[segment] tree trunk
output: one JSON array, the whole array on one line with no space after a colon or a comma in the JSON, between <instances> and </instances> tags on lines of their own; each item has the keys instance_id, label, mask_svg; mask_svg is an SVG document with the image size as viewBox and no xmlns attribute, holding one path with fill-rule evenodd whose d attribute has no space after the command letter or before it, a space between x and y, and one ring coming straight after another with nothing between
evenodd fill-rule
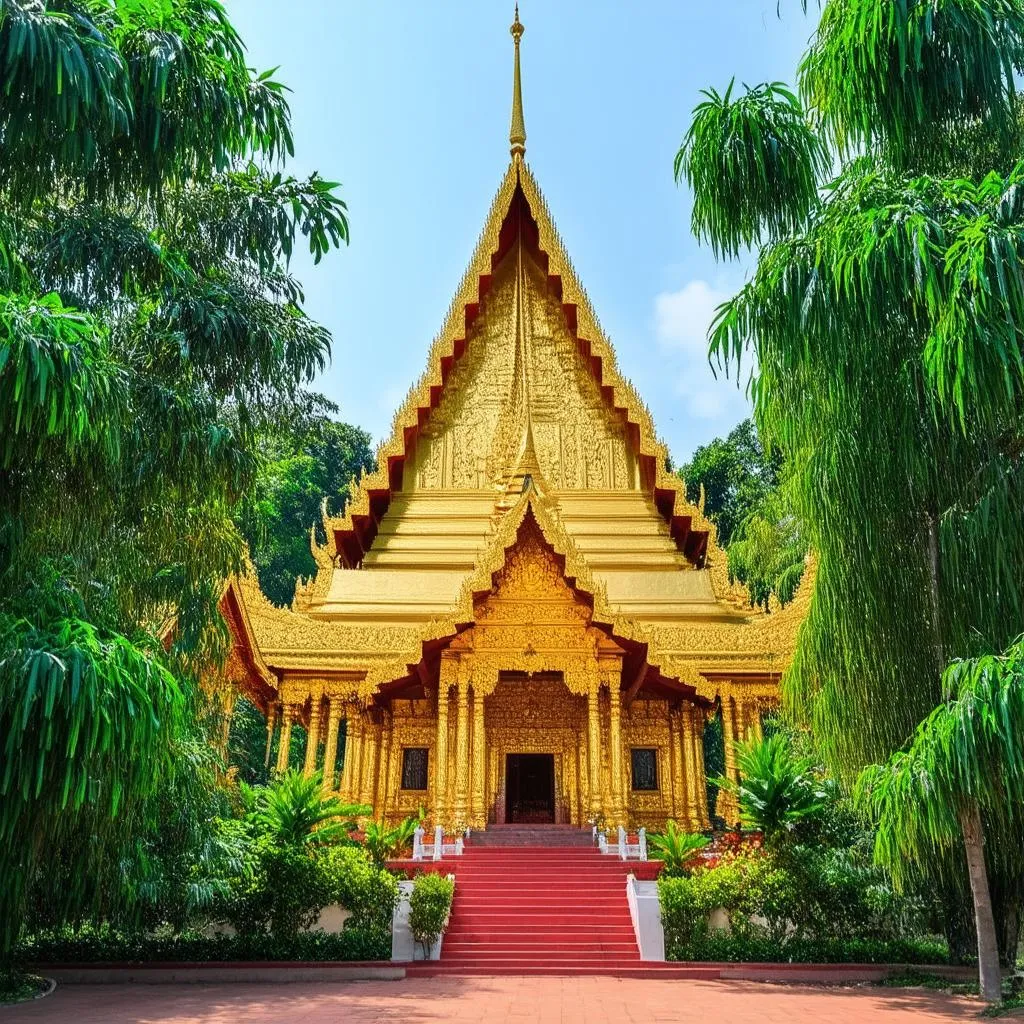
<instances>
[{"instance_id":1,"label":"tree trunk","mask_svg":"<svg viewBox=\"0 0 1024 1024\"><path fill-rule=\"evenodd\" d=\"M974 905L978 950L979 979L982 998L989 1002L998 1002L1001 998L1001 976L998 946L984 854L984 837L979 806L976 801L971 801L960 812L960 820Z\"/></svg>"}]
</instances>

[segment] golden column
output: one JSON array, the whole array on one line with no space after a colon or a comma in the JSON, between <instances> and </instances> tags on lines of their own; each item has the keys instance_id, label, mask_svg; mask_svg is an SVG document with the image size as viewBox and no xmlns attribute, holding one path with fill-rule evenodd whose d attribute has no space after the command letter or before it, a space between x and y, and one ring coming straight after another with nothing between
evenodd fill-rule
<instances>
[{"instance_id":1,"label":"golden column","mask_svg":"<svg viewBox=\"0 0 1024 1024\"><path fill-rule=\"evenodd\" d=\"M311 705L303 772L304 776L308 778L315 772L319 745L319 739L321 716L321 697L315 693L311 699Z\"/></svg>"},{"instance_id":2,"label":"golden column","mask_svg":"<svg viewBox=\"0 0 1024 1024\"><path fill-rule=\"evenodd\" d=\"M577 753L578 799L578 822L583 824L589 815L589 784L587 750L588 742L588 729L581 729L578 734Z\"/></svg>"},{"instance_id":3,"label":"golden column","mask_svg":"<svg viewBox=\"0 0 1024 1024\"><path fill-rule=\"evenodd\" d=\"M283 704L281 711L281 728L276 766L276 771L281 774L287 770L289 761L292 725L296 707L291 704Z\"/></svg>"},{"instance_id":4,"label":"golden column","mask_svg":"<svg viewBox=\"0 0 1024 1024\"><path fill-rule=\"evenodd\" d=\"M457 685L456 759L456 789L454 813L456 827L463 827L468 824L469 808L469 726L468 681L460 675Z\"/></svg>"},{"instance_id":5,"label":"golden column","mask_svg":"<svg viewBox=\"0 0 1024 1024\"><path fill-rule=\"evenodd\" d=\"M590 815L595 820L602 812L600 765L601 756L600 745L600 733L599 680L595 677L588 691L588 752Z\"/></svg>"},{"instance_id":6,"label":"golden column","mask_svg":"<svg viewBox=\"0 0 1024 1024\"><path fill-rule=\"evenodd\" d=\"M484 697L475 684L473 690L473 709L472 768L472 805L471 826L476 829L486 828L487 812L485 806L485 744Z\"/></svg>"},{"instance_id":7,"label":"golden column","mask_svg":"<svg viewBox=\"0 0 1024 1024\"><path fill-rule=\"evenodd\" d=\"M448 743L449 682L446 677L445 667L446 662L442 659L440 683L437 702L437 728L434 757L435 762L434 775L434 824L444 824L448 815L447 794Z\"/></svg>"},{"instance_id":8,"label":"golden column","mask_svg":"<svg viewBox=\"0 0 1024 1024\"><path fill-rule=\"evenodd\" d=\"M736 701L731 695L722 699L721 705L724 751L725 777L734 783L738 783L739 775L736 760L735 746L739 736ZM717 815L723 818L727 827L731 828L737 823L739 811L738 804L735 794L725 789L719 789L716 810Z\"/></svg>"},{"instance_id":9,"label":"golden column","mask_svg":"<svg viewBox=\"0 0 1024 1024\"><path fill-rule=\"evenodd\" d=\"M335 790L335 764L337 756L338 737L342 708L341 698L334 696L328 696L328 710L323 773L323 787L325 794Z\"/></svg>"},{"instance_id":10,"label":"golden column","mask_svg":"<svg viewBox=\"0 0 1024 1024\"><path fill-rule=\"evenodd\" d=\"M670 710L668 718L669 740L669 771L671 786L671 816L678 824L684 824L688 828L692 828L690 817L690 797L683 752L685 744L684 722L686 711L678 708Z\"/></svg>"},{"instance_id":11,"label":"golden column","mask_svg":"<svg viewBox=\"0 0 1024 1024\"><path fill-rule=\"evenodd\" d=\"M686 749L687 763L687 778L692 796L691 806L695 830L705 830L710 827L705 770L703 736L705 722L704 713L696 706L690 706L687 710L684 719L684 726L689 737L689 744Z\"/></svg>"},{"instance_id":12,"label":"golden column","mask_svg":"<svg viewBox=\"0 0 1024 1024\"><path fill-rule=\"evenodd\" d=\"M347 720L347 737L345 755L345 761L343 767L343 780L347 780L346 793L346 798L349 803L355 804L359 803L360 795L363 729L361 710L357 704L350 708Z\"/></svg>"},{"instance_id":13,"label":"golden column","mask_svg":"<svg viewBox=\"0 0 1024 1024\"><path fill-rule=\"evenodd\" d=\"M621 693L619 681L619 673L609 675L608 685L609 693L609 730L611 789L611 812L614 826L626 825L623 780L621 722Z\"/></svg>"},{"instance_id":14,"label":"golden column","mask_svg":"<svg viewBox=\"0 0 1024 1024\"><path fill-rule=\"evenodd\" d=\"M368 714L363 721L363 754L360 790L360 803L373 807L375 813L378 809L374 806L379 745L380 727Z\"/></svg>"},{"instance_id":15,"label":"golden column","mask_svg":"<svg viewBox=\"0 0 1024 1024\"><path fill-rule=\"evenodd\" d=\"M693 758L694 736L694 708L690 705L683 705L675 716L674 729L676 736L677 775L681 807L677 812L677 817L685 822L687 829L694 831L699 828L697 809L696 787L700 784Z\"/></svg>"},{"instance_id":16,"label":"golden column","mask_svg":"<svg viewBox=\"0 0 1024 1024\"><path fill-rule=\"evenodd\" d=\"M268 701L266 716L266 739L264 765L269 768L272 745L274 731L278 714L278 703L273 701Z\"/></svg>"},{"instance_id":17,"label":"golden column","mask_svg":"<svg viewBox=\"0 0 1024 1024\"><path fill-rule=\"evenodd\" d=\"M378 817L383 819L387 812L387 806L389 794L390 769L393 729L393 720L386 708L381 713L380 738L380 752L377 775L376 809Z\"/></svg>"}]
</instances>

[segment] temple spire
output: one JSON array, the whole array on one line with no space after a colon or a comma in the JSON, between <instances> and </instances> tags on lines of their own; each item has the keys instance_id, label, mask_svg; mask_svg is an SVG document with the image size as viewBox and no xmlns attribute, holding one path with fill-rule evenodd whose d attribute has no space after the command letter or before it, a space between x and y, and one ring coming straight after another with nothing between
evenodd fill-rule
<instances>
[{"instance_id":1,"label":"temple spire","mask_svg":"<svg viewBox=\"0 0 1024 1024\"><path fill-rule=\"evenodd\" d=\"M526 132L523 111L520 66L520 41L525 29L519 19L518 2L515 7L515 18L510 30L514 40L514 67L513 100L510 135L511 156L515 159L520 159L525 155Z\"/></svg>"}]
</instances>

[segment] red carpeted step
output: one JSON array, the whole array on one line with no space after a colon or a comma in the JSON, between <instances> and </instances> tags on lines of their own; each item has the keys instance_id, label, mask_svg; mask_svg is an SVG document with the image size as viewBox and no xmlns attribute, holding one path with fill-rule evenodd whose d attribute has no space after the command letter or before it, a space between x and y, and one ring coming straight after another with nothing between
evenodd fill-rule
<instances>
[{"instance_id":1,"label":"red carpeted step","mask_svg":"<svg viewBox=\"0 0 1024 1024\"><path fill-rule=\"evenodd\" d=\"M596 851L589 830L567 829L563 826L504 826L473 835L455 869L457 889L440 962L414 965L409 973L418 976L438 976L451 974L610 975L696 977L692 967L666 975L666 965L640 962L625 894L625 880L631 866Z\"/></svg>"}]
</instances>

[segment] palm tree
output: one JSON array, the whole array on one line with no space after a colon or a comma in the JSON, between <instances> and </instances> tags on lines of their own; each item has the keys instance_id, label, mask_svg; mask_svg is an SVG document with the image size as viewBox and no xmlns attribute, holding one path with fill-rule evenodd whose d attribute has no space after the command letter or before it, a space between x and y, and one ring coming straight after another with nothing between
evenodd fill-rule
<instances>
[{"instance_id":1,"label":"palm tree","mask_svg":"<svg viewBox=\"0 0 1024 1024\"><path fill-rule=\"evenodd\" d=\"M296 846L326 846L353 842L352 835L358 828L355 818L372 813L372 809L366 806L344 804L337 797L324 795L322 777L318 772L306 777L301 771L289 770L276 777L268 786L249 791L252 808L250 814L251 820L281 843Z\"/></svg>"},{"instance_id":2,"label":"palm tree","mask_svg":"<svg viewBox=\"0 0 1024 1024\"><path fill-rule=\"evenodd\" d=\"M670 819L666 824L665 833L653 833L648 836L648 844L655 857L663 862L663 872L666 876L675 877L686 875L700 851L710 843L710 839L704 835L685 833L680 830L675 821Z\"/></svg>"},{"instance_id":3,"label":"palm tree","mask_svg":"<svg viewBox=\"0 0 1024 1024\"><path fill-rule=\"evenodd\" d=\"M819 779L812 759L796 754L786 734L779 732L762 739L753 739L736 745L737 766L741 777L738 784L724 777L715 780L716 784L737 795L743 825L762 832L767 842L791 832L799 825L821 815L826 807L829 794Z\"/></svg>"},{"instance_id":4,"label":"palm tree","mask_svg":"<svg viewBox=\"0 0 1024 1024\"><path fill-rule=\"evenodd\" d=\"M1024 817L1024 637L1002 656L987 656L951 664L944 679L950 699L936 708L918 727L908 745L884 763L867 767L858 779L855 795L859 803L877 821L876 856L900 883L935 852L946 852L958 842L964 845L975 913L981 992L987 1000L998 1001L1001 989L999 954L985 854L983 822L1020 823Z\"/></svg>"}]
</instances>

